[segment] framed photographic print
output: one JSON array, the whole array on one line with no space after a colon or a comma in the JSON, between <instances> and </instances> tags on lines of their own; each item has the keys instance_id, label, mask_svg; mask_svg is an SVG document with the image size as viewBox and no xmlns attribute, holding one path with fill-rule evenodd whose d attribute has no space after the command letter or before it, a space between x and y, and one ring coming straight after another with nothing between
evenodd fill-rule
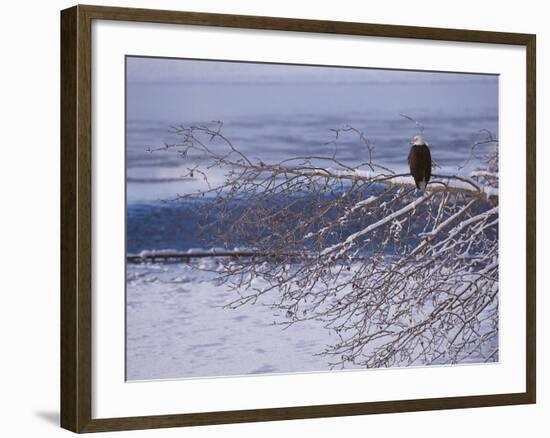
<instances>
[{"instance_id":1,"label":"framed photographic print","mask_svg":"<svg viewBox=\"0 0 550 438\"><path fill-rule=\"evenodd\" d=\"M61 146L62 152L61 425L75 433L534 403L536 398L535 313L535 35L525 34L87 6L76 6L61 12Z\"/></svg>"}]
</instances>

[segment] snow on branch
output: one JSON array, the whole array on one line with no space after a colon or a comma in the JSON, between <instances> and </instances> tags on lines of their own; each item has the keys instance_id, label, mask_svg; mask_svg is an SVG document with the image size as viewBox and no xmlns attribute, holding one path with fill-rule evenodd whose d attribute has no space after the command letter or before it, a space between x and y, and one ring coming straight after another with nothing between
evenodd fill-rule
<instances>
[{"instance_id":1,"label":"snow on branch","mask_svg":"<svg viewBox=\"0 0 550 438\"><path fill-rule=\"evenodd\" d=\"M498 146L494 139L486 138L482 144L490 148L482 157L486 167L466 176L435 174L426 191L417 191L409 174L396 172L374 159L375 151L367 136L349 125L333 131L337 141L343 135L355 135L357 146L364 149L365 162L350 164L336 156L298 155L270 163L244 154L223 134L221 121L210 125L173 127L173 133L182 140L150 151L178 152L189 164L187 177L204 180L204 189L174 198L210 197L204 216L213 218L204 229L205 235L254 250L253 256L229 260L218 273L218 279L235 290L235 300L227 306L234 307L265 300L282 317L281 324L286 326L313 319L319 321L334 334L335 342L319 353L326 356L331 367L379 367L491 361L498 360ZM480 157L479 144L471 148Z\"/></svg>"}]
</instances>

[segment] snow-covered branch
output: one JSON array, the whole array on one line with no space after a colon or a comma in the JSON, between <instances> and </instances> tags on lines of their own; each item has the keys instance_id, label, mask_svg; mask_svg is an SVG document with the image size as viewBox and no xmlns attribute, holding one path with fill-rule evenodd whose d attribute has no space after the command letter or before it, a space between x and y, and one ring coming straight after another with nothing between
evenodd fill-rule
<instances>
[{"instance_id":1,"label":"snow-covered branch","mask_svg":"<svg viewBox=\"0 0 550 438\"><path fill-rule=\"evenodd\" d=\"M434 174L426 191L417 191L409 174L396 172L374 159L374 149L365 135L350 126L334 131L337 138L345 133L357 134L358 146L365 148L365 162L351 165L334 156L297 156L270 163L244 155L222 132L222 124L174 128L173 132L181 138L180 142L152 150L178 153L191 163L186 176L205 180L205 189L180 197L209 196L212 200L205 209L205 217L213 217L204 230L206 235L216 236L254 250L253 256L228 261L217 278L235 289L236 297L229 307L239 306L269 297L273 310L284 314L281 324L289 325L310 319L320 320L336 337L336 341L322 352L334 367L345 367L350 364L372 367L498 360L498 146L491 138L484 143L491 147L486 156L485 166L466 176ZM221 181L212 182L211 171L221 169L225 172Z\"/></svg>"}]
</instances>

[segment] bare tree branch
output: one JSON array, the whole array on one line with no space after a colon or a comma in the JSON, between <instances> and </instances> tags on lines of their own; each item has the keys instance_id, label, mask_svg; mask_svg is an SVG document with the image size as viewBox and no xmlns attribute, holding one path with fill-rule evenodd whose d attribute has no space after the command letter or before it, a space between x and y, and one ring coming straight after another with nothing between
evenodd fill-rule
<instances>
[{"instance_id":1,"label":"bare tree branch","mask_svg":"<svg viewBox=\"0 0 550 438\"><path fill-rule=\"evenodd\" d=\"M222 237L226 243L237 241L257 255L226 262L217 279L235 290L235 300L227 306L234 307L267 299L274 310L284 313L281 325L287 326L315 318L336 335L337 341L319 353L328 358L331 367L342 368L348 366L380 367L498 360L498 146L492 138L483 143L491 148L483 157L485 166L466 177L455 175L434 175L425 193L416 190L411 177L374 161L374 148L363 133L349 125L333 131L337 140L344 135L354 135L366 151L366 161L357 165L347 163L334 156L298 156L271 163L251 159L240 151L221 132L221 121L210 125L173 127L173 132L182 138L181 142L151 150L167 152L175 151L191 163L186 177L200 176L209 182L211 169L225 169L223 181L175 199L211 196L210 209L216 219L205 230L206 234ZM471 148L479 150L479 143Z\"/></svg>"}]
</instances>

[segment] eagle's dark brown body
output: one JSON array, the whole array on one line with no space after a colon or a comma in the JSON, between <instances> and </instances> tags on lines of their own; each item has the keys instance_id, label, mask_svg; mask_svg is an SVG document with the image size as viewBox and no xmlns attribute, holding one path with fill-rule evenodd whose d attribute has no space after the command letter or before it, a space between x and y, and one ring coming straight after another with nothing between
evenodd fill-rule
<instances>
[{"instance_id":1,"label":"eagle's dark brown body","mask_svg":"<svg viewBox=\"0 0 550 438\"><path fill-rule=\"evenodd\" d=\"M424 190L431 177L431 170L432 166L430 148L426 145L413 145L410 150L408 161L411 175L413 176L417 188L423 190Z\"/></svg>"}]
</instances>

